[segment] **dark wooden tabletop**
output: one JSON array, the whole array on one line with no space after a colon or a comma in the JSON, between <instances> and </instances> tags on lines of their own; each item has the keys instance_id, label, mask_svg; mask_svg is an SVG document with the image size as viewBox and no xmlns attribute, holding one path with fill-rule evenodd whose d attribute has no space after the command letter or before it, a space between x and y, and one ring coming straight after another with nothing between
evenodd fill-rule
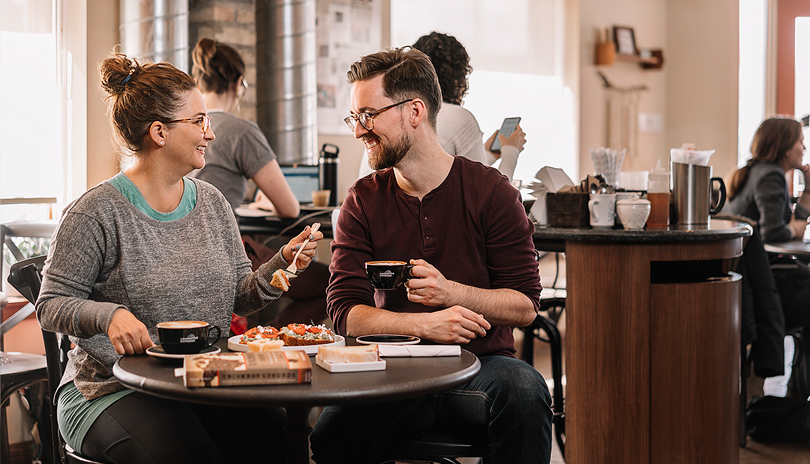
<instances>
[{"instance_id":1,"label":"dark wooden tabletop","mask_svg":"<svg viewBox=\"0 0 810 464\"><path fill-rule=\"evenodd\" d=\"M175 376L175 369L182 366L182 362L159 359L145 355L122 357L112 370L121 383L130 388L157 396L200 403L234 406L269 406L300 407L345 404L371 403L415 397L448 389L472 379L480 369L480 361L472 354L462 349L462 356L456 357L388 358L386 369L382 371L347 373L331 373L316 365L312 356L312 381L308 384L301 384L206 388L188 388L184 386L182 377Z\"/></svg>"}]
</instances>

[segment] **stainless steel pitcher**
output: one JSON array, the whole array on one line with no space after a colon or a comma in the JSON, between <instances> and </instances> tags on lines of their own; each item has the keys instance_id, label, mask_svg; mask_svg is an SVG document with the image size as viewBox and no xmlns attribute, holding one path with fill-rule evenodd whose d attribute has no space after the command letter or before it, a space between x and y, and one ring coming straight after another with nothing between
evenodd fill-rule
<instances>
[{"instance_id":1,"label":"stainless steel pitcher","mask_svg":"<svg viewBox=\"0 0 810 464\"><path fill-rule=\"evenodd\" d=\"M710 215L719 212L722 208L726 199L726 189L723 179L719 177L711 177L712 167L672 162L673 189L672 193L674 208L675 223L682 225L704 225L709 223ZM713 182L719 182L719 197L716 205L711 205Z\"/></svg>"}]
</instances>

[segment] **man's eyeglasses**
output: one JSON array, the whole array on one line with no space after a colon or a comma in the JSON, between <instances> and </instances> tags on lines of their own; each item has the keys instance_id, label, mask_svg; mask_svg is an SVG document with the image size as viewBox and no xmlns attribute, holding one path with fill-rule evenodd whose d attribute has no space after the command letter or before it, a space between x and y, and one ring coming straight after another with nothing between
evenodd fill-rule
<instances>
[{"instance_id":1,"label":"man's eyeglasses","mask_svg":"<svg viewBox=\"0 0 810 464\"><path fill-rule=\"evenodd\" d=\"M370 131L374 129L374 117L390 109L405 103L413 101L413 99L408 99L410 100L401 101L372 112L365 112L358 115L351 115L345 118L344 121L351 130L354 131L359 121L361 125L365 130Z\"/></svg>"},{"instance_id":2,"label":"man's eyeglasses","mask_svg":"<svg viewBox=\"0 0 810 464\"><path fill-rule=\"evenodd\" d=\"M211 124L210 116L206 115L196 117L180 119L168 121L165 123L173 123L186 122L199 125L201 126L202 132L205 135L210 128Z\"/></svg>"}]
</instances>

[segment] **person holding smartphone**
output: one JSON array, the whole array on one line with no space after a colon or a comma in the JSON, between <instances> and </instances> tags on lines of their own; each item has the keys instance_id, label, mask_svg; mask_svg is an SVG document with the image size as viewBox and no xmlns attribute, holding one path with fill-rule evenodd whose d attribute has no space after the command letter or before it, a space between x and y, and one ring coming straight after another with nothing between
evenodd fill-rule
<instances>
[{"instance_id":1,"label":"person holding smartphone","mask_svg":"<svg viewBox=\"0 0 810 464\"><path fill-rule=\"evenodd\" d=\"M483 134L473 114L461 106L468 89L468 77L472 70L469 56L463 45L453 36L435 31L421 37L413 44L414 48L426 54L430 59L436 71L441 89L443 103L438 114L437 129L440 144L445 151L452 155L465 157L490 166L500 158L499 171L512 180L519 155L526 141L526 135L518 123L510 134L502 135L498 129L484 142L482 138ZM360 166L359 177L363 177L372 172L368 164L368 156L365 150ZM506 123L514 118L507 118Z\"/></svg>"}]
</instances>

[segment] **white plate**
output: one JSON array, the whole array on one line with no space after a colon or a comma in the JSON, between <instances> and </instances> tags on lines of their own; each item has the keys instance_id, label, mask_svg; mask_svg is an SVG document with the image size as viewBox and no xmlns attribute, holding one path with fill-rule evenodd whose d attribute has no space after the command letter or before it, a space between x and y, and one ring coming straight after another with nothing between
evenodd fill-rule
<instances>
[{"instance_id":1,"label":"white plate","mask_svg":"<svg viewBox=\"0 0 810 464\"><path fill-rule=\"evenodd\" d=\"M160 345L149 347L146 351L147 354L154 357L168 359L184 359L184 357L190 355L182 354L172 354L166 353ZM199 354L213 354L218 353L222 350L218 346L214 345L202 350Z\"/></svg>"},{"instance_id":2,"label":"white plate","mask_svg":"<svg viewBox=\"0 0 810 464\"><path fill-rule=\"evenodd\" d=\"M326 344L299 346L283 346L282 350L286 351L295 350L305 351L310 356L317 354L318 348L321 346L345 346L345 337L338 335L334 335L335 342ZM228 338L228 348L233 351L247 352L249 350L247 345L239 343L242 336L240 335L236 335Z\"/></svg>"},{"instance_id":3,"label":"white plate","mask_svg":"<svg viewBox=\"0 0 810 464\"><path fill-rule=\"evenodd\" d=\"M375 334L373 335L366 335L355 338L357 342L363 344L392 345L408 345L420 343L420 338L414 336L387 334Z\"/></svg>"},{"instance_id":4,"label":"white plate","mask_svg":"<svg viewBox=\"0 0 810 464\"><path fill-rule=\"evenodd\" d=\"M326 370L333 373L352 372L374 371L385 370L387 361L383 360L372 362L363 362L341 363L329 363L316 358L316 364Z\"/></svg>"}]
</instances>

